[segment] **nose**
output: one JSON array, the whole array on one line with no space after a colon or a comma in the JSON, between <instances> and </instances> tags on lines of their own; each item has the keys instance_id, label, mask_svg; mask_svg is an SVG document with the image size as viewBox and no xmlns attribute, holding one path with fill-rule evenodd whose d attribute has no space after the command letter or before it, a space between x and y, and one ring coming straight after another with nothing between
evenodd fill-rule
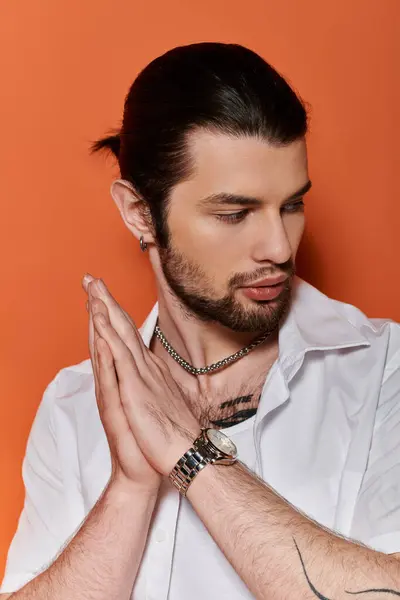
<instances>
[{"instance_id":1,"label":"nose","mask_svg":"<svg viewBox=\"0 0 400 600\"><path fill-rule=\"evenodd\" d=\"M292 249L285 226L280 214L271 212L266 219L262 219L258 232L253 245L253 258L258 262L270 261L276 264L283 264L290 260L292 253Z\"/></svg>"}]
</instances>

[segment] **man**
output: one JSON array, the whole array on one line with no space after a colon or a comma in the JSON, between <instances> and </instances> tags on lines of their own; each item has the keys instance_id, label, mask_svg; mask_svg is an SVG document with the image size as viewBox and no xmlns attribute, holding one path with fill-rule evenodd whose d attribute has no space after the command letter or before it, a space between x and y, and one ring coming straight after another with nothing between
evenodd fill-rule
<instances>
[{"instance_id":1,"label":"man","mask_svg":"<svg viewBox=\"0 0 400 600\"><path fill-rule=\"evenodd\" d=\"M126 225L149 255L157 285L157 301L139 333L102 281L86 275L83 284L88 294L90 359L61 371L46 389L30 435L23 469L27 500L9 554L1 598L108 599L293 598L400 597L400 327L389 320L370 320L356 308L330 299L295 275L295 258L304 228L304 196L310 188L305 139L307 120L303 104L280 75L260 57L241 46L206 43L177 48L156 59L138 76L126 98L121 132L97 143L95 149L110 148L117 156L122 177L112 184L112 195Z\"/></svg>"}]
</instances>

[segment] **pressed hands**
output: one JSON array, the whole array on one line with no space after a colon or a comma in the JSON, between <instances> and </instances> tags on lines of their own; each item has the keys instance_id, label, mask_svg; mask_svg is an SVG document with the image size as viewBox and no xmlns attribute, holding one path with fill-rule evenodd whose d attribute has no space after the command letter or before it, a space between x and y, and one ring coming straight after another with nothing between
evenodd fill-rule
<instances>
[{"instance_id":1,"label":"pressed hands","mask_svg":"<svg viewBox=\"0 0 400 600\"><path fill-rule=\"evenodd\" d=\"M126 600L130 599L142 558L162 477L169 474L178 460L186 451L200 432L200 426L188 407L180 390L165 363L146 347L134 323L115 300L101 281L89 276L84 278L82 284L88 294L89 330L89 349L93 372L97 405L109 446L111 458L111 477L103 492L78 529L54 560L18 591L0 596L17 600L41 600L53 598L60 600ZM51 537L50 549L57 540L58 528L54 533L49 528L48 533ZM45 556L46 549L38 554Z\"/></svg>"},{"instance_id":2,"label":"pressed hands","mask_svg":"<svg viewBox=\"0 0 400 600\"><path fill-rule=\"evenodd\" d=\"M200 425L190 410L178 385L174 380L166 363L147 348L133 321L113 297L102 280L86 275L83 280L83 287L88 294L89 330L89 348L94 377L96 397L100 416L110 448L112 469L111 480L142 487L150 492L158 489L162 476L167 476L181 456L186 452L200 432Z\"/></svg>"}]
</instances>

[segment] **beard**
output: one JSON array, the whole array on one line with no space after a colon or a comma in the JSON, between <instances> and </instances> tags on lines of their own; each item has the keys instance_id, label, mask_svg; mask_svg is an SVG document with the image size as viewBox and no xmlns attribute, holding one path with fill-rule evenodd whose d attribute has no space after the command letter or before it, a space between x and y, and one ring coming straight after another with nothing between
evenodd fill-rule
<instances>
[{"instance_id":1,"label":"beard","mask_svg":"<svg viewBox=\"0 0 400 600\"><path fill-rule=\"evenodd\" d=\"M289 309L291 297L292 281L295 274L295 265L292 259L287 262L267 271L263 268L256 271L250 275L236 274L229 279L228 286L228 292L221 298L215 298L215 293L212 282L199 264L192 262L171 245L170 241L166 248L159 248L160 263L165 278L171 290L178 300L181 308L188 318L194 316L204 322L214 322L222 325L236 332L248 332L252 333L265 332L271 333L277 328ZM270 301L259 301L248 299L247 306L240 302L235 295L236 288L250 284L265 277L284 274L288 276L283 289L278 297Z\"/></svg>"}]
</instances>

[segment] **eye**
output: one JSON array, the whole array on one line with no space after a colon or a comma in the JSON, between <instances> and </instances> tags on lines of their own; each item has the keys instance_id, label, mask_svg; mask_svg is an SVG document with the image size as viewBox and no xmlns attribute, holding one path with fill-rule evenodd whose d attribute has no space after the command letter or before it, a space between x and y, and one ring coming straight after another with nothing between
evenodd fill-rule
<instances>
[{"instance_id":1,"label":"eye","mask_svg":"<svg viewBox=\"0 0 400 600\"><path fill-rule=\"evenodd\" d=\"M248 209L245 209L234 213L230 213L218 214L216 215L218 219L224 222L233 223L237 223L243 220L246 215L247 215L249 211Z\"/></svg>"},{"instance_id":2,"label":"eye","mask_svg":"<svg viewBox=\"0 0 400 600\"><path fill-rule=\"evenodd\" d=\"M303 200L302 200L291 203L286 204L280 209L284 212L291 213L299 212L303 210L305 205Z\"/></svg>"}]
</instances>

